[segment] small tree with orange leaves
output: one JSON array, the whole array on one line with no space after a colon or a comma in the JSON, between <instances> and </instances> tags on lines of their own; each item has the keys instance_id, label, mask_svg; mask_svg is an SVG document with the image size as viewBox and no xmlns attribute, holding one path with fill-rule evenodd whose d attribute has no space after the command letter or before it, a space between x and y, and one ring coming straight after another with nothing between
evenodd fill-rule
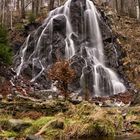
<instances>
[{"instance_id":1,"label":"small tree with orange leaves","mask_svg":"<svg viewBox=\"0 0 140 140\"><path fill-rule=\"evenodd\" d=\"M69 61L65 60L61 60L59 61L52 65L52 66L48 72L48 75L50 79L54 82L57 81L56 86L61 92L61 95L62 93L65 97L66 100L67 98L69 93L68 88L68 84L70 84L73 80L75 77L75 70L72 69L69 64Z\"/></svg>"}]
</instances>

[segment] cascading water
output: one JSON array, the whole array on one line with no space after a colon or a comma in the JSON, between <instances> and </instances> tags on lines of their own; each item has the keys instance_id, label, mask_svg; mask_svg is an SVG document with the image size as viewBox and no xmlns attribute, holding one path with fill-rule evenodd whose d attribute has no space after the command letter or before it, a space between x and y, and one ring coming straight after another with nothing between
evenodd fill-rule
<instances>
[{"instance_id":1,"label":"cascading water","mask_svg":"<svg viewBox=\"0 0 140 140\"><path fill-rule=\"evenodd\" d=\"M99 25L100 15L92 1L88 0L68 0L64 5L50 12L49 16L44 22L44 23L33 35L29 35L26 41L22 47L20 51L15 60L16 64L16 71L18 76L28 69L32 71L31 83L37 81L48 69L51 64L56 62L58 58L65 59L70 59L72 63L71 62L71 67L77 70L77 78L74 84L68 86L73 88L72 90L80 91L82 93L86 92L90 92L92 96L101 96L112 95L120 93L126 90L124 85L120 81L116 74L110 69L105 66L104 50L103 41ZM72 16L73 5L80 5L78 7L80 12L75 13L75 17L81 15L79 20L81 23L74 21ZM77 86L73 86L76 82ZM81 24L81 26L78 25Z\"/></svg>"}]
</instances>

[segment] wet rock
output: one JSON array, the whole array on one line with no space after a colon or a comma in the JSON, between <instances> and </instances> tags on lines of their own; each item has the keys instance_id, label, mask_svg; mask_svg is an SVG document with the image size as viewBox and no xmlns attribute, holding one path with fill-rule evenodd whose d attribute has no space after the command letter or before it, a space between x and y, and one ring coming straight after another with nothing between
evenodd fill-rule
<instances>
[{"instance_id":1,"label":"wet rock","mask_svg":"<svg viewBox=\"0 0 140 140\"><path fill-rule=\"evenodd\" d=\"M26 140L44 140L42 137L42 136L28 135L30 136L27 136Z\"/></svg>"},{"instance_id":2,"label":"wet rock","mask_svg":"<svg viewBox=\"0 0 140 140\"><path fill-rule=\"evenodd\" d=\"M9 138L6 140L16 140L16 138L12 137L13 138Z\"/></svg>"},{"instance_id":3,"label":"wet rock","mask_svg":"<svg viewBox=\"0 0 140 140\"><path fill-rule=\"evenodd\" d=\"M78 95L71 97L69 100L71 103L77 105L75 104L80 104L83 100L82 96L76 96Z\"/></svg>"},{"instance_id":4,"label":"wet rock","mask_svg":"<svg viewBox=\"0 0 140 140\"><path fill-rule=\"evenodd\" d=\"M11 102L12 101L14 100L14 96L12 94L8 94L7 97L7 101Z\"/></svg>"},{"instance_id":5,"label":"wet rock","mask_svg":"<svg viewBox=\"0 0 140 140\"><path fill-rule=\"evenodd\" d=\"M9 122L12 130L17 132L21 132L22 131L32 125L30 124L32 123L25 122L22 120L16 119L18 120L14 119L10 119Z\"/></svg>"},{"instance_id":6,"label":"wet rock","mask_svg":"<svg viewBox=\"0 0 140 140\"><path fill-rule=\"evenodd\" d=\"M114 69L118 68L119 65L118 62L119 57L118 52L116 49L117 46L115 44L111 43L107 43L104 48L105 58L106 58L105 62L107 66Z\"/></svg>"},{"instance_id":7,"label":"wet rock","mask_svg":"<svg viewBox=\"0 0 140 140\"><path fill-rule=\"evenodd\" d=\"M79 34L77 35L81 35L82 31L81 29L83 29L84 25L84 19L83 21L84 15L84 11L86 8L86 1L84 0L72 0L70 8L71 16L72 25L74 29L74 31L77 31L75 32Z\"/></svg>"},{"instance_id":8,"label":"wet rock","mask_svg":"<svg viewBox=\"0 0 140 140\"><path fill-rule=\"evenodd\" d=\"M56 99L58 95L59 94L55 91L51 90L41 90L39 91L30 92L29 94L30 96L35 98L38 99L46 100L49 99Z\"/></svg>"},{"instance_id":9,"label":"wet rock","mask_svg":"<svg viewBox=\"0 0 140 140\"><path fill-rule=\"evenodd\" d=\"M29 34L29 32L33 31L39 27L41 25L38 23L30 23L24 26L25 30L25 32Z\"/></svg>"},{"instance_id":10,"label":"wet rock","mask_svg":"<svg viewBox=\"0 0 140 140\"><path fill-rule=\"evenodd\" d=\"M64 15L61 15L53 19L53 29L56 31L63 32L64 36L66 31L66 29L65 31L66 27L66 19ZM63 30L62 31L62 29L63 29Z\"/></svg>"},{"instance_id":11,"label":"wet rock","mask_svg":"<svg viewBox=\"0 0 140 140\"><path fill-rule=\"evenodd\" d=\"M0 76L0 85L2 85L5 81L6 80L5 77Z\"/></svg>"},{"instance_id":12,"label":"wet rock","mask_svg":"<svg viewBox=\"0 0 140 140\"><path fill-rule=\"evenodd\" d=\"M65 97L62 95L58 95L58 99L61 100L65 100Z\"/></svg>"},{"instance_id":13,"label":"wet rock","mask_svg":"<svg viewBox=\"0 0 140 140\"><path fill-rule=\"evenodd\" d=\"M82 74L82 70L85 65L85 61L83 57L82 59L82 57L78 55L74 55L71 60L71 68L75 70L76 74L76 76L72 83L69 85L69 87L71 91L78 90L80 89L80 78Z\"/></svg>"}]
</instances>

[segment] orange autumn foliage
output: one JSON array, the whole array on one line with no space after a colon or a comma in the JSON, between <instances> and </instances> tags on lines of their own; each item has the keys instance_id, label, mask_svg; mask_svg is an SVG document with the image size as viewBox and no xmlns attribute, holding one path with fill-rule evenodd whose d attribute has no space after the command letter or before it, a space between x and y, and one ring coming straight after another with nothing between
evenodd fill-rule
<instances>
[{"instance_id":1,"label":"orange autumn foliage","mask_svg":"<svg viewBox=\"0 0 140 140\"><path fill-rule=\"evenodd\" d=\"M54 82L57 81L56 86L65 97L66 98L67 98L69 93L68 88L68 84L70 84L73 80L75 77L75 70L73 70L70 66L69 61L65 60L61 60L59 61L52 65L52 66L48 72L48 75L50 79Z\"/></svg>"}]
</instances>

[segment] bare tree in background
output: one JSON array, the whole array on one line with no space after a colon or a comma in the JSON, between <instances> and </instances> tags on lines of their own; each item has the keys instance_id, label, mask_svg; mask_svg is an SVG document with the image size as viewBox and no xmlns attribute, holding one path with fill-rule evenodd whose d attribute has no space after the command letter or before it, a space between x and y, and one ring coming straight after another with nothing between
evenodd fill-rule
<instances>
[{"instance_id":1,"label":"bare tree in background","mask_svg":"<svg viewBox=\"0 0 140 140\"><path fill-rule=\"evenodd\" d=\"M25 1L23 0L21 0L21 18L25 18Z\"/></svg>"},{"instance_id":2,"label":"bare tree in background","mask_svg":"<svg viewBox=\"0 0 140 140\"><path fill-rule=\"evenodd\" d=\"M137 3L137 18L140 22L140 0L138 0Z\"/></svg>"},{"instance_id":3,"label":"bare tree in background","mask_svg":"<svg viewBox=\"0 0 140 140\"><path fill-rule=\"evenodd\" d=\"M49 3L49 11L53 10L54 8L54 6L55 0L50 0Z\"/></svg>"}]
</instances>

